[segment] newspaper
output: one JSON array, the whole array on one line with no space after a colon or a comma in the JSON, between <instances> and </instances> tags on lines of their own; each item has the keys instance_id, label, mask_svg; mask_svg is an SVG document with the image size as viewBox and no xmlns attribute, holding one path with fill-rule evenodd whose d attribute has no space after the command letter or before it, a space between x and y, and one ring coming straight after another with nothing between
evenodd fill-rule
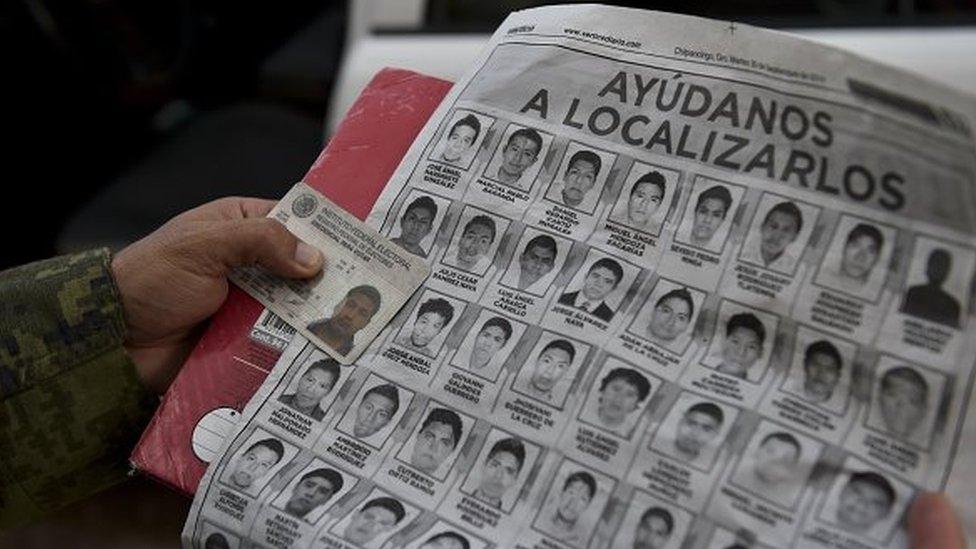
<instances>
[{"instance_id":1,"label":"newspaper","mask_svg":"<svg viewBox=\"0 0 976 549\"><path fill-rule=\"evenodd\" d=\"M431 276L353 366L340 366L302 336L294 338L202 482L183 534L187 547L442 547L837 548L906 547L905 512L917 492L943 488L954 458L973 381L976 206L972 122L976 101L938 85L831 48L729 22L598 6L560 6L518 11L505 20L468 74L457 83L414 144L372 211L368 223L431 266Z\"/></svg>"}]
</instances>

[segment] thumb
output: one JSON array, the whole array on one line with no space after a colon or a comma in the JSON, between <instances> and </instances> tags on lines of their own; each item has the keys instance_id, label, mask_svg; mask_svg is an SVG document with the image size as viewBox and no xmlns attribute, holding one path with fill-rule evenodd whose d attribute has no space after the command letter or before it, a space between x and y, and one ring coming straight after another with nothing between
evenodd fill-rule
<instances>
[{"instance_id":1,"label":"thumb","mask_svg":"<svg viewBox=\"0 0 976 549\"><path fill-rule=\"evenodd\" d=\"M908 531L910 539L910 548L915 549L965 549L966 545L960 524L948 500L944 495L936 493L925 493L916 497L910 509L908 519Z\"/></svg>"},{"instance_id":2,"label":"thumb","mask_svg":"<svg viewBox=\"0 0 976 549\"><path fill-rule=\"evenodd\" d=\"M270 218L248 218L221 224L218 249L214 250L225 269L229 270L239 266L259 264L275 274L291 278L307 278L315 275L322 269L324 258L321 252L312 246L303 242L290 232L279 222Z\"/></svg>"}]
</instances>

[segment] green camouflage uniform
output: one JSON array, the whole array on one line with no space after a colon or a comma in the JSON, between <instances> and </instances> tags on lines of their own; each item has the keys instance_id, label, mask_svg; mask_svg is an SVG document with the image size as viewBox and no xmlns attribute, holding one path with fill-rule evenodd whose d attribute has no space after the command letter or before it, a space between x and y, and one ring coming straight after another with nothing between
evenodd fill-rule
<instances>
[{"instance_id":1,"label":"green camouflage uniform","mask_svg":"<svg viewBox=\"0 0 976 549\"><path fill-rule=\"evenodd\" d=\"M0 528L9 527L101 490L126 478L129 452L157 401L138 382L134 367L123 348L125 326L118 294L109 269L110 255L105 249L38 262L0 273Z\"/></svg>"}]
</instances>

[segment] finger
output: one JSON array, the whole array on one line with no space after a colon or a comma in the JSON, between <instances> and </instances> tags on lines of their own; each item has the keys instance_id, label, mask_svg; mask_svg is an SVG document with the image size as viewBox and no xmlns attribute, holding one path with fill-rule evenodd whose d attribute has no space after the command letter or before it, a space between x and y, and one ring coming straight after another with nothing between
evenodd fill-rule
<instances>
[{"instance_id":1,"label":"finger","mask_svg":"<svg viewBox=\"0 0 976 549\"><path fill-rule=\"evenodd\" d=\"M238 266L259 264L276 274L292 278L305 278L313 276L320 271L324 262L324 258L320 251L301 241L280 223L273 219L261 217L221 223L218 227L218 235L210 251L217 256L226 271Z\"/></svg>"},{"instance_id":2,"label":"finger","mask_svg":"<svg viewBox=\"0 0 976 549\"><path fill-rule=\"evenodd\" d=\"M925 493L916 497L910 509L908 519L908 532L912 549L965 549L966 545L960 524L948 500L943 494L935 493Z\"/></svg>"},{"instance_id":3,"label":"finger","mask_svg":"<svg viewBox=\"0 0 976 549\"><path fill-rule=\"evenodd\" d=\"M273 200L248 197L225 197L207 203L187 211L177 216L182 221L205 221L234 220L267 216L277 202Z\"/></svg>"}]
</instances>

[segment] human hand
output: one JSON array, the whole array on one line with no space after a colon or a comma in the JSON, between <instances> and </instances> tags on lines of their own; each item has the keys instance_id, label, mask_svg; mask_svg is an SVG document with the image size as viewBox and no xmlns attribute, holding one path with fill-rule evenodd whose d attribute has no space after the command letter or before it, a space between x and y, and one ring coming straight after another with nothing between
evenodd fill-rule
<instances>
[{"instance_id":1,"label":"human hand","mask_svg":"<svg viewBox=\"0 0 976 549\"><path fill-rule=\"evenodd\" d=\"M908 520L908 530L911 549L965 549L967 545L959 522L948 499L941 493L925 493L916 497L909 511Z\"/></svg>"},{"instance_id":2,"label":"human hand","mask_svg":"<svg viewBox=\"0 0 976 549\"><path fill-rule=\"evenodd\" d=\"M221 306L229 291L227 275L235 267L257 263L278 275L295 278L309 278L321 270L324 259L318 250L300 241L275 220L265 217L275 204L272 200L249 198L224 198L206 204L178 215L155 231L116 254L111 267L119 291L127 328L125 347L135 364L139 378L146 387L158 393L166 390L195 341L203 322Z\"/></svg>"}]
</instances>

